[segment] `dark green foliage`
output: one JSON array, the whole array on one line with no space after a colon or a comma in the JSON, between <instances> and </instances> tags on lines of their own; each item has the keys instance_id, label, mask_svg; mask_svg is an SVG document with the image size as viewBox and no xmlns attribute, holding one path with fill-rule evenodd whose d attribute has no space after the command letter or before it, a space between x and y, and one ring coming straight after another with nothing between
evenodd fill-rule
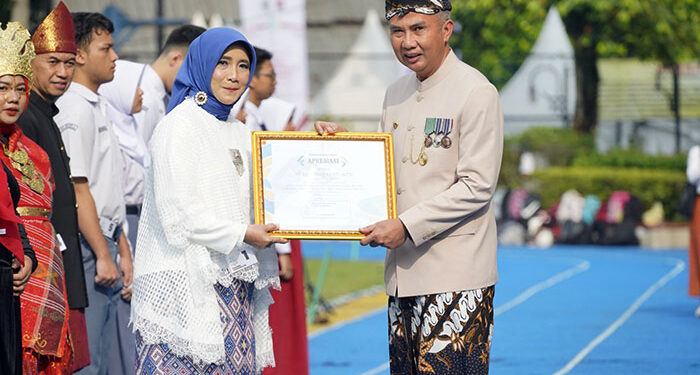
<instances>
[{"instance_id":1,"label":"dark green foliage","mask_svg":"<svg viewBox=\"0 0 700 375\"><path fill-rule=\"evenodd\" d=\"M564 166L569 165L577 155L588 154L594 152L595 148L594 139L592 135L588 134L578 134L570 129L566 129L547 127L531 127L520 135L520 144L523 151L530 151L545 156L550 166Z\"/></svg>"},{"instance_id":2,"label":"dark green foliage","mask_svg":"<svg viewBox=\"0 0 700 375\"><path fill-rule=\"evenodd\" d=\"M680 171L685 173L686 163L686 155L664 156L656 156L646 155L637 150L614 149L605 154L591 153L578 155L572 162L573 166L589 167L600 166L626 168L661 169Z\"/></svg>"}]
</instances>

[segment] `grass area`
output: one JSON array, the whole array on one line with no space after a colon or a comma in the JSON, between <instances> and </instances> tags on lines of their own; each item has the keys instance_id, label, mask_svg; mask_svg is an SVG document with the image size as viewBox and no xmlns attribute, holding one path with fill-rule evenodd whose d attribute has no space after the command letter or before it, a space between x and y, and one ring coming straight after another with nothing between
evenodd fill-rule
<instances>
[{"instance_id":1,"label":"grass area","mask_svg":"<svg viewBox=\"0 0 700 375\"><path fill-rule=\"evenodd\" d=\"M328 266L326 277L321 289L321 296L328 301L346 294L356 291L379 285L383 285L383 262L351 261L331 260ZM306 279L310 281L317 287L318 277L322 262L322 259L304 259L305 267ZM307 294L307 304L311 296Z\"/></svg>"}]
</instances>

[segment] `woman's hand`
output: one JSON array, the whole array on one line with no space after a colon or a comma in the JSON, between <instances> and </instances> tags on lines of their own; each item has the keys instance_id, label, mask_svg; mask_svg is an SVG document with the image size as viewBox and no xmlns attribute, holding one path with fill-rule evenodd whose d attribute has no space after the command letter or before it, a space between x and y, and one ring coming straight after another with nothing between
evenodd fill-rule
<instances>
[{"instance_id":1,"label":"woman's hand","mask_svg":"<svg viewBox=\"0 0 700 375\"><path fill-rule=\"evenodd\" d=\"M25 262L23 267L17 259L13 259L12 264L12 269L14 270L13 279L13 297L19 297L24 290L30 278L32 271L32 259L28 257L25 257Z\"/></svg>"},{"instance_id":2,"label":"woman's hand","mask_svg":"<svg viewBox=\"0 0 700 375\"><path fill-rule=\"evenodd\" d=\"M316 121L314 125L315 129L319 135L328 134L333 134L341 132L347 132L347 129L340 125L330 122L320 121Z\"/></svg>"},{"instance_id":3,"label":"woman's hand","mask_svg":"<svg viewBox=\"0 0 700 375\"><path fill-rule=\"evenodd\" d=\"M278 254L278 258L280 270L279 275L281 280L286 281L290 280L293 276L293 266L290 254Z\"/></svg>"},{"instance_id":4,"label":"woman's hand","mask_svg":"<svg viewBox=\"0 0 700 375\"><path fill-rule=\"evenodd\" d=\"M252 224L247 227L244 239L244 242L257 248L264 248L269 246L274 243L286 243L287 239L271 236L268 233L279 229L279 226L275 224Z\"/></svg>"}]
</instances>

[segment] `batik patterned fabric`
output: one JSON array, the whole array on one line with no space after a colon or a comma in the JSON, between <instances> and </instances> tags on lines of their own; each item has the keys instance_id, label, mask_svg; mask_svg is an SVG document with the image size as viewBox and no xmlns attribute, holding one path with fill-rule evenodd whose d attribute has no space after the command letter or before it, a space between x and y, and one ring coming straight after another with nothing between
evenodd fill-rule
<instances>
[{"instance_id":1,"label":"batik patterned fabric","mask_svg":"<svg viewBox=\"0 0 700 375\"><path fill-rule=\"evenodd\" d=\"M385 0L385 17L388 21L390 19L395 15L405 16L409 12L413 12L430 15L435 14L441 11L450 11L452 8L450 0Z\"/></svg>"},{"instance_id":2,"label":"batik patterned fabric","mask_svg":"<svg viewBox=\"0 0 700 375\"><path fill-rule=\"evenodd\" d=\"M136 374L158 375L175 374L227 375L231 374L242 375L257 375L255 363L255 343L253 327L253 306L252 302L253 284L234 279L230 287L224 287L220 284L215 285L221 317L224 327L225 347L226 355L223 364L208 364L196 363L189 357L178 356L171 351L167 344L145 345L142 337L139 331L136 332L136 356L137 363Z\"/></svg>"},{"instance_id":3,"label":"batik patterned fabric","mask_svg":"<svg viewBox=\"0 0 700 375\"><path fill-rule=\"evenodd\" d=\"M490 346L493 330L493 308L494 286L481 289L401 298L390 297L388 309L390 365L391 374L415 375L420 374L456 374L454 375L488 374Z\"/></svg>"}]
</instances>

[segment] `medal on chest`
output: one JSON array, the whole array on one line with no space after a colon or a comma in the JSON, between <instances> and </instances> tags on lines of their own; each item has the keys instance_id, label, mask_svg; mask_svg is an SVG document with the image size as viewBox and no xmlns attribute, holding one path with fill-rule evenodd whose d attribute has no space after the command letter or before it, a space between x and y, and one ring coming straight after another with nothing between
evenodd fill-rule
<instances>
[{"instance_id":1,"label":"medal on chest","mask_svg":"<svg viewBox=\"0 0 700 375\"><path fill-rule=\"evenodd\" d=\"M441 147L448 149L452 146L452 141L449 136L453 127L454 120L449 118L426 118L424 127L425 137L424 145L426 148L433 147L437 148Z\"/></svg>"}]
</instances>

